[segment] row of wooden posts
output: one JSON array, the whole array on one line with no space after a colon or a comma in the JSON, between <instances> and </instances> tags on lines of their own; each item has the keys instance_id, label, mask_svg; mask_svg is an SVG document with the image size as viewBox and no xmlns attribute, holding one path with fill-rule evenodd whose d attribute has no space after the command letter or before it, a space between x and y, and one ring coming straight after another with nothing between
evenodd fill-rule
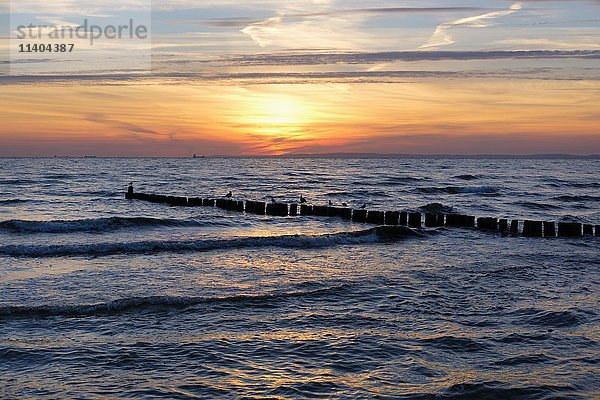
<instances>
[{"instance_id":1,"label":"row of wooden posts","mask_svg":"<svg viewBox=\"0 0 600 400\"><path fill-rule=\"evenodd\" d=\"M455 214L425 213L424 218L422 213L418 212L398 211L386 211L359 209L353 209L345 207L323 206L303 204L270 203L250 200L244 201L225 198L216 199L208 198L194 198L138 193L129 190L126 195L126 199L133 199L165 204L173 206L198 207L217 207L222 209L259 215L282 216L310 216L337 217L359 223L365 223L379 225L394 225L407 226L415 228L430 227L476 228L487 231L495 231L515 235L521 234L527 237L577 237L595 235L600 237L600 225L592 225L575 222L561 222L524 220L521 230L519 220L514 220L482 217L478 219L474 216Z\"/></svg>"}]
</instances>

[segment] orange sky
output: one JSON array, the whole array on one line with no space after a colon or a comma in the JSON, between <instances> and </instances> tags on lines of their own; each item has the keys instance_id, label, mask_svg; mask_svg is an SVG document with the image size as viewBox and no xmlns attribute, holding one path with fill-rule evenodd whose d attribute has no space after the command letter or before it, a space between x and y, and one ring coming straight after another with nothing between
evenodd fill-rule
<instances>
[{"instance_id":1,"label":"orange sky","mask_svg":"<svg viewBox=\"0 0 600 400\"><path fill-rule=\"evenodd\" d=\"M583 154L600 152L598 129L598 83L593 81L494 80L486 79L427 79L416 82L396 83L249 84L212 84L148 82L128 84L66 84L4 85L0 93L0 112L3 121L0 137L2 155L63 155L186 156L192 154L278 154L294 152L363 152L440 154L565 152Z\"/></svg>"}]
</instances>

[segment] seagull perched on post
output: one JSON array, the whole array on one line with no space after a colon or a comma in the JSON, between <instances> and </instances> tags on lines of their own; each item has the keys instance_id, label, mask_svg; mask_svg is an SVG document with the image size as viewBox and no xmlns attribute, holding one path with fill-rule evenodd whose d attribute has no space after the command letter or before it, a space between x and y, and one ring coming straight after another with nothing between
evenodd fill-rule
<instances>
[{"instance_id":1,"label":"seagull perched on post","mask_svg":"<svg viewBox=\"0 0 600 400\"><path fill-rule=\"evenodd\" d=\"M272 196L270 196L271 202L272 203L276 203L276 199Z\"/></svg>"},{"instance_id":2,"label":"seagull perched on post","mask_svg":"<svg viewBox=\"0 0 600 400\"><path fill-rule=\"evenodd\" d=\"M306 203L307 201L301 194L300 197L300 203Z\"/></svg>"},{"instance_id":3,"label":"seagull perched on post","mask_svg":"<svg viewBox=\"0 0 600 400\"><path fill-rule=\"evenodd\" d=\"M334 205L332 201L330 199L328 203L329 206L333 206Z\"/></svg>"},{"instance_id":4,"label":"seagull perched on post","mask_svg":"<svg viewBox=\"0 0 600 400\"><path fill-rule=\"evenodd\" d=\"M224 197L228 198L232 198L233 194L232 195L232 191L229 191L227 195Z\"/></svg>"}]
</instances>

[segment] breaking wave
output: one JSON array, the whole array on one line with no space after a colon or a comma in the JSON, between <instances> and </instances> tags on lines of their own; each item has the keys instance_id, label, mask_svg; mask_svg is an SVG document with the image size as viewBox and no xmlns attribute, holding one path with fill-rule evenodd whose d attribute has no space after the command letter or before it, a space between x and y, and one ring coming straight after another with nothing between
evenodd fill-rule
<instances>
[{"instance_id":1,"label":"breaking wave","mask_svg":"<svg viewBox=\"0 0 600 400\"><path fill-rule=\"evenodd\" d=\"M30 200L20 199L7 199L3 200L0 200L0 206L8 206L25 203L29 201Z\"/></svg>"},{"instance_id":2,"label":"breaking wave","mask_svg":"<svg viewBox=\"0 0 600 400\"><path fill-rule=\"evenodd\" d=\"M39 221L17 220L0 221L0 231L5 231L21 233L58 233L81 232L99 232L110 231L134 227L195 227L206 226L207 222L192 220L185 220L142 217L110 217L106 218L99 218L75 220L61 220ZM211 225L216 225L216 223L211 223Z\"/></svg>"},{"instance_id":3,"label":"breaking wave","mask_svg":"<svg viewBox=\"0 0 600 400\"><path fill-rule=\"evenodd\" d=\"M417 192L427 194L468 194L491 195L496 195L500 193L500 188L493 186L466 187L453 186L449 186L447 187L426 187L416 188Z\"/></svg>"},{"instance_id":4,"label":"breaking wave","mask_svg":"<svg viewBox=\"0 0 600 400\"><path fill-rule=\"evenodd\" d=\"M0 318L17 317L43 317L58 316L75 317L105 315L116 315L128 312L150 311L161 309L183 309L201 304L214 305L258 306L290 298L310 298L328 295L345 290L350 284L342 284L342 285L306 291L283 292L253 295L239 295L220 297L170 296L154 296L125 298L103 303L89 304L48 305L26 306L0 306Z\"/></svg>"},{"instance_id":5,"label":"breaking wave","mask_svg":"<svg viewBox=\"0 0 600 400\"><path fill-rule=\"evenodd\" d=\"M321 235L292 235L257 237L241 237L229 239L207 239L183 241L145 241L125 243L121 242L74 244L37 245L14 245L0 246L0 255L19 257L89 256L104 256L118 254L138 254L168 252L186 252L207 251L224 249L268 247L293 248L320 248L338 245L372 243L391 241L412 237L420 237L425 235L405 227L382 226L364 230Z\"/></svg>"}]
</instances>

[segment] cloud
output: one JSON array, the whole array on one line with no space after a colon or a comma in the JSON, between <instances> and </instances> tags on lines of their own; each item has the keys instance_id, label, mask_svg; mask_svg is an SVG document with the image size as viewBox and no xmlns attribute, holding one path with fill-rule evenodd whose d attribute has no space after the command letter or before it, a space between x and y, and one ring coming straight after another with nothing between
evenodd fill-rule
<instances>
[{"instance_id":1,"label":"cloud","mask_svg":"<svg viewBox=\"0 0 600 400\"><path fill-rule=\"evenodd\" d=\"M455 42L449 31L452 27L463 26L477 28L482 28L491 26L490 20L510 15L522 9L522 3L515 3L508 10L496 11L471 17L467 17L443 23L437 26L431 38L423 45L419 48L433 48L453 44Z\"/></svg>"},{"instance_id":2,"label":"cloud","mask_svg":"<svg viewBox=\"0 0 600 400\"><path fill-rule=\"evenodd\" d=\"M150 135L160 135L157 131L143 127L130 123L112 119L105 115L96 113L97 114L91 114L86 117L87 120L93 122L106 125L119 130L128 132L136 136L143 135L141 136Z\"/></svg>"},{"instance_id":3,"label":"cloud","mask_svg":"<svg viewBox=\"0 0 600 400\"><path fill-rule=\"evenodd\" d=\"M323 65L346 64L370 64L389 63L401 61L432 61L455 60L461 61L499 59L550 59L567 58L600 59L600 51L594 50L525 50L523 51L417 51L395 52L382 52L332 53L309 53L287 54L265 54L236 56L224 59L222 61L230 64L248 66L273 66L296 65Z\"/></svg>"},{"instance_id":4,"label":"cloud","mask_svg":"<svg viewBox=\"0 0 600 400\"><path fill-rule=\"evenodd\" d=\"M278 14L265 19L247 24L241 31L253 39L260 47L274 46L292 48L330 48L347 49L368 48L377 39L367 32L361 31L360 26L365 19L374 15L425 13L438 13L459 12L483 10L483 8L473 7L389 7L371 8L337 9L323 6L321 10L301 13L280 11ZM232 27L247 21L247 18L229 19L207 21L212 27Z\"/></svg>"}]
</instances>

